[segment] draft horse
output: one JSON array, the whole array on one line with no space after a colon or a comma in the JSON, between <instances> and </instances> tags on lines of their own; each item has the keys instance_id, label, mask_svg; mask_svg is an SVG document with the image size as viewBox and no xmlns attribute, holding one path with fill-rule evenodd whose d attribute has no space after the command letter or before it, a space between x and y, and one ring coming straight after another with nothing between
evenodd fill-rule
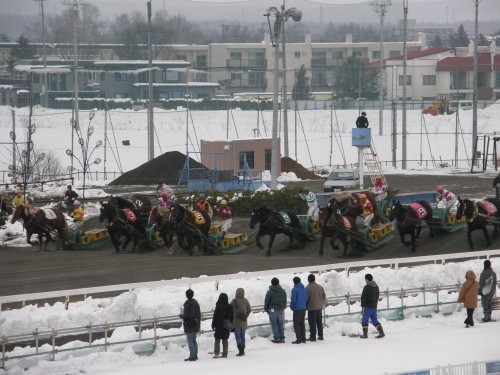
<instances>
[{"instance_id":1,"label":"draft horse","mask_svg":"<svg viewBox=\"0 0 500 375\"><path fill-rule=\"evenodd\" d=\"M303 232L300 222L296 214L289 211L283 211L279 212L263 206L253 210L250 220L250 228L253 230L257 223L260 223L259 229L256 238L256 244L260 249L264 249L260 239L264 235L270 235L268 246L267 256L271 256L271 249L276 235L282 233L289 237L289 249L292 249L294 237L296 237L303 246L306 240L306 236Z\"/></svg>"},{"instance_id":2,"label":"draft horse","mask_svg":"<svg viewBox=\"0 0 500 375\"><path fill-rule=\"evenodd\" d=\"M27 243L33 246L39 245L39 251L45 251L47 248L48 242L53 241L51 237L51 233L58 235L59 240L53 242L56 242L56 247L60 249L68 235L68 226L65 218L63 214L59 209L53 208L43 209L30 205L20 205L15 208L11 220L12 225L19 220L21 220L26 231L27 237ZM38 241L31 241L31 237L34 233L38 235ZM45 243L43 243L43 237L45 237Z\"/></svg>"},{"instance_id":3,"label":"draft horse","mask_svg":"<svg viewBox=\"0 0 500 375\"><path fill-rule=\"evenodd\" d=\"M478 202L473 201L468 199L462 199L458 196L458 203L456 217L459 221L464 216L467 223L467 238L470 249L473 250L474 248L474 244L472 240L472 232L476 230L482 230L488 247L491 246L491 242L489 236L487 228L488 221L487 217L488 217L486 209L483 205Z\"/></svg>"},{"instance_id":4,"label":"draft horse","mask_svg":"<svg viewBox=\"0 0 500 375\"><path fill-rule=\"evenodd\" d=\"M323 256L324 243L326 238L329 237L332 250L337 250L339 247L335 245L335 241L338 237L342 243L344 248L342 256L343 258L347 258L347 252L349 245L349 232L357 232L357 228L355 219L341 215L330 207L320 207L318 216L321 228L321 234L319 255ZM357 245L352 242L353 247Z\"/></svg>"},{"instance_id":5,"label":"draft horse","mask_svg":"<svg viewBox=\"0 0 500 375\"><path fill-rule=\"evenodd\" d=\"M137 245L140 236L146 237L145 230L136 210L127 208L121 209L110 203L101 202L101 206L100 211L99 222L103 223L104 221L116 253L125 252L130 241L133 240L133 247L132 252L135 252ZM121 252L119 247L121 244L120 237L125 236L125 242L123 243Z\"/></svg>"},{"instance_id":6,"label":"draft horse","mask_svg":"<svg viewBox=\"0 0 500 375\"><path fill-rule=\"evenodd\" d=\"M169 221L175 230L175 234L177 235L179 246L183 249L187 251L189 255L197 255L199 250L202 249L203 253L207 253L209 244L208 237L211 225L211 220L207 212L203 211L191 211L180 204L174 203L170 210ZM216 254L222 254L218 248ZM193 251L196 247L196 252Z\"/></svg>"},{"instance_id":7,"label":"draft horse","mask_svg":"<svg viewBox=\"0 0 500 375\"><path fill-rule=\"evenodd\" d=\"M166 206L156 206L151 209L147 225L151 225L155 224L164 242L167 247L167 255L174 255L173 245L173 241L175 230L174 226L169 220L170 212L170 208Z\"/></svg>"},{"instance_id":8,"label":"draft horse","mask_svg":"<svg viewBox=\"0 0 500 375\"><path fill-rule=\"evenodd\" d=\"M416 252L416 243L419 238L422 228L422 220L427 222L430 232L430 237L434 238L434 232L432 212L432 208L428 202L421 200L413 202L409 205L401 205L398 199L393 205L389 216L389 220L392 221L396 220L396 227L400 236L401 243L408 247L411 245L411 251ZM406 241L405 236L410 234L410 241Z\"/></svg>"},{"instance_id":9,"label":"draft horse","mask_svg":"<svg viewBox=\"0 0 500 375\"><path fill-rule=\"evenodd\" d=\"M144 194L133 194L127 199L117 196L110 195L107 202L121 209L129 209L137 211L138 216L141 221L145 224L147 222L152 206L151 202L148 196Z\"/></svg>"}]
</instances>

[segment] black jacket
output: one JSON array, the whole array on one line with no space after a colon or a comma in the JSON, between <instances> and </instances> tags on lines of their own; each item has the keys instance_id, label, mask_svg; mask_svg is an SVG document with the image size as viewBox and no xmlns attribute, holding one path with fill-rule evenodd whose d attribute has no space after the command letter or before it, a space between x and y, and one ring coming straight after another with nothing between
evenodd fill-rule
<instances>
[{"instance_id":1,"label":"black jacket","mask_svg":"<svg viewBox=\"0 0 500 375\"><path fill-rule=\"evenodd\" d=\"M224 328L224 320L226 319L232 322L233 320L233 311L232 307L228 302L228 297L226 293L221 293L217 302L216 307L214 312L211 326L215 333L214 335L216 339L228 339L230 334L228 330Z\"/></svg>"},{"instance_id":2,"label":"black jacket","mask_svg":"<svg viewBox=\"0 0 500 375\"><path fill-rule=\"evenodd\" d=\"M373 308L377 308L377 306L379 298L379 288L375 281L369 281L368 284L364 286L361 297L361 305L362 307Z\"/></svg>"},{"instance_id":3,"label":"black jacket","mask_svg":"<svg viewBox=\"0 0 500 375\"><path fill-rule=\"evenodd\" d=\"M197 301L193 298L186 300L184 304L184 310L180 317L183 319L184 333L200 332L201 314L200 307Z\"/></svg>"},{"instance_id":4,"label":"black jacket","mask_svg":"<svg viewBox=\"0 0 500 375\"><path fill-rule=\"evenodd\" d=\"M359 128L367 128L369 125L368 119L364 116L362 115L358 117L356 121L356 127Z\"/></svg>"}]
</instances>

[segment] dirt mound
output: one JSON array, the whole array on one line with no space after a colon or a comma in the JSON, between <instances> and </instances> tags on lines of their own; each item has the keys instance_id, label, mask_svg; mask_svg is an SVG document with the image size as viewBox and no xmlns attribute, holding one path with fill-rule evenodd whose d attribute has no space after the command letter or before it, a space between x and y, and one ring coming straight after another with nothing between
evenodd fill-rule
<instances>
[{"instance_id":1,"label":"dirt mound","mask_svg":"<svg viewBox=\"0 0 500 375\"><path fill-rule=\"evenodd\" d=\"M305 180L318 180L322 178L314 173L315 172L310 171L294 160L288 157L281 157L281 172L291 172L295 173L298 178Z\"/></svg>"},{"instance_id":2,"label":"dirt mound","mask_svg":"<svg viewBox=\"0 0 500 375\"><path fill-rule=\"evenodd\" d=\"M136 168L125 173L111 182L109 185L156 185L160 180L169 185L177 185L180 173L185 165L186 159L185 155L177 151L170 152L167 152L147 162ZM197 168L208 170L204 165L189 157L189 165L190 169Z\"/></svg>"}]
</instances>

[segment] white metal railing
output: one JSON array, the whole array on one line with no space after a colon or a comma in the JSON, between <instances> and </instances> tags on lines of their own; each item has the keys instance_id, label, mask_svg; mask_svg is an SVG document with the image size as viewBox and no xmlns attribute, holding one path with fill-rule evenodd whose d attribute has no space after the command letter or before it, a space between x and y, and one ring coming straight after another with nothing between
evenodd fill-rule
<instances>
[{"instance_id":1,"label":"white metal railing","mask_svg":"<svg viewBox=\"0 0 500 375\"><path fill-rule=\"evenodd\" d=\"M385 373L385 375L500 375L500 359L490 361L476 361L469 363L454 365L449 364L442 366L437 366L433 368L414 371L393 373Z\"/></svg>"},{"instance_id":2,"label":"white metal railing","mask_svg":"<svg viewBox=\"0 0 500 375\"><path fill-rule=\"evenodd\" d=\"M500 257L500 249L489 250L427 256L378 260L347 262L332 264L253 272L211 276L194 278L188 278L150 282L122 284L96 287L65 290L28 294L0 296L0 315L3 304L12 303L20 303L24 306L29 301L51 300L60 298L63 302L67 297L78 296L83 296L83 298L103 293L120 293L136 289L147 288L158 288L175 285L186 285L190 286L195 284L209 282L219 282L225 280L236 280L274 276L282 274L293 274L311 272L321 273L336 270L344 270L348 274L353 269L362 269L366 267L375 267L379 266L397 269L401 266L421 265L426 263L443 264L458 259L472 259Z\"/></svg>"}]
</instances>

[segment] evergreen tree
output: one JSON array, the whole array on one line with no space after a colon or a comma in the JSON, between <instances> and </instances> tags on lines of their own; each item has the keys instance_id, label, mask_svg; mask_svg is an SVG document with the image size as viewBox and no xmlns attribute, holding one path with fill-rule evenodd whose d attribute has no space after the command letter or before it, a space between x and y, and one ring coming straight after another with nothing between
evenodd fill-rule
<instances>
[{"instance_id":1,"label":"evergreen tree","mask_svg":"<svg viewBox=\"0 0 500 375\"><path fill-rule=\"evenodd\" d=\"M463 24L460 24L455 33L450 36L450 43L452 47L467 47L469 44L469 38L464 28Z\"/></svg>"},{"instance_id":2,"label":"evergreen tree","mask_svg":"<svg viewBox=\"0 0 500 375\"><path fill-rule=\"evenodd\" d=\"M362 59L358 57L351 56L346 60L345 64L341 66L337 74L336 91L337 97L342 98L348 97L353 98L361 97L370 100L375 100L378 96L378 68L374 69L367 69L366 65Z\"/></svg>"},{"instance_id":3,"label":"evergreen tree","mask_svg":"<svg viewBox=\"0 0 500 375\"><path fill-rule=\"evenodd\" d=\"M478 46L489 46L490 44L490 42L481 32L478 36Z\"/></svg>"},{"instance_id":4,"label":"evergreen tree","mask_svg":"<svg viewBox=\"0 0 500 375\"><path fill-rule=\"evenodd\" d=\"M430 47L443 47L443 42L439 35L436 34L433 39L430 43Z\"/></svg>"},{"instance_id":5,"label":"evergreen tree","mask_svg":"<svg viewBox=\"0 0 500 375\"><path fill-rule=\"evenodd\" d=\"M306 69L304 65L302 65L297 73L296 80L293 88L292 95L292 100L309 100L311 91L309 83L309 77L306 76Z\"/></svg>"},{"instance_id":6,"label":"evergreen tree","mask_svg":"<svg viewBox=\"0 0 500 375\"><path fill-rule=\"evenodd\" d=\"M11 49L9 57L7 61L9 71L13 73L14 66L17 60L22 59L33 59L37 51L35 47L29 44L29 39L22 34L17 40L17 44Z\"/></svg>"}]
</instances>

